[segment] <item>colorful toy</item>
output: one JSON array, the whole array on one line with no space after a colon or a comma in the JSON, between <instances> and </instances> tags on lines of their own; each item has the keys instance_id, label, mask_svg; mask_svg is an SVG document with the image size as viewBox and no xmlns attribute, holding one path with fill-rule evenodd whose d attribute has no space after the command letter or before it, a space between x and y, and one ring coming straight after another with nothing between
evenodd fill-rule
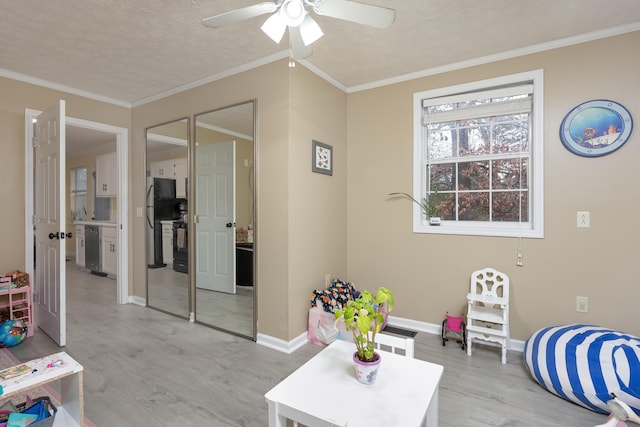
<instances>
[{"instance_id":1,"label":"colorful toy","mask_svg":"<svg viewBox=\"0 0 640 427\"><path fill-rule=\"evenodd\" d=\"M27 335L28 328L24 322L20 320L8 320L0 325L0 343L6 347L10 347L15 346L21 343Z\"/></svg>"},{"instance_id":2,"label":"colorful toy","mask_svg":"<svg viewBox=\"0 0 640 427\"><path fill-rule=\"evenodd\" d=\"M457 316L450 316L447 311L444 319L442 323L442 345L445 346L448 339L448 335L452 335L456 338L456 342L461 345L461 347L464 351L466 344L466 326L463 316L455 317Z\"/></svg>"}]
</instances>

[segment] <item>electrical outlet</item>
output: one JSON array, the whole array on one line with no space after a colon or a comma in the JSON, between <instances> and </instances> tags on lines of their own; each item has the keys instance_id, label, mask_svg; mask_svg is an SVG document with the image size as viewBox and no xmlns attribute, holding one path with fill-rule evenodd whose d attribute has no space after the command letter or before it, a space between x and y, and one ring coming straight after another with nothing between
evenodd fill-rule
<instances>
[{"instance_id":1,"label":"electrical outlet","mask_svg":"<svg viewBox=\"0 0 640 427\"><path fill-rule=\"evenodd\" d=\"M523 266L523 250L522 248L518 248L517 251L517 256L516 265L519 266Z\"/></svg>"},{"instance_id":2,"label":"electrical outlet","mask_svg":"<svg viewBox=\"0 0 640 427\"><path fill-rule=\"evenodd\" d=\"M588 311L588 297L581 296L577 296L576 299L576 311L578 312L587 313Z\"/></svg>"},{"instance_id":3,"label":"electrical outlet","mask_svg":"<svg viewBox=\"0 0 640 427\"><path fill-rule=\"evenodd\" d=\"M577 227L580 228L590 228L590 212L588 211L578 211L577 214Z\"/></svg>"},{"instance_id":4,"label":"electrical outlet","mask_svg":"<svg viewBox=\"0 0 640 427\"><path fill-rule=\"evenodd\" d=\"M326 274L325 277L325 288L328 288L331 284L331 274Z\"/></svg>"}]
</instances>

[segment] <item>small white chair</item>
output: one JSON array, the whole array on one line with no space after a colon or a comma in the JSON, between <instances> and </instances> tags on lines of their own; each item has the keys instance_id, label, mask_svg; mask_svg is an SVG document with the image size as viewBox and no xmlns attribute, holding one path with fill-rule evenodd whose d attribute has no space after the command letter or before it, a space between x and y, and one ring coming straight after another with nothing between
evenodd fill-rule
<instances>
[{"instance_id":1,"label":"small white chair","mask_svg":"<svg viewBox=\"0 0 640 427\"><path fill-rule=\"evenodd\" d=\"M342 420L330 420L316 417L307 413L302 412L284 404L278 403L278 413L286 419L292 421L294 427L298 427L302 426L309 427L348 427L347 422ZM286 421L283 425L287 425Z\"/></svg>"},{"instance_id":2,"label":"small white chair","mask_svg":"<svg viewBox=\"0 0 640 427\"><path fill-rule=\"evenodd\" d=\"M467 353L470 357L472 353L472 340L477 339L497 343L502 347L502 364L506 363L507 348L509 344L509 277L493 268L486 268L481 270L474 271L471 275L470 286L470 292L467 296L468 305L466 330L467 336Z\"/></svg>"},{"instance_id":3,"label":"small white chair","mask_svg":"<svg viewBox=\"0 0 640 427\"><path fill-rule=\"evenodd\" d=\"M400 337L381 333L377 333L375 339L375 345L376 349L382 350L389 351L393 353L398 353L397 349L398 350L403 350L405 356L410 358L414 358L414 339L409 337L405 338Z\"/></svg>"}]
</instances>

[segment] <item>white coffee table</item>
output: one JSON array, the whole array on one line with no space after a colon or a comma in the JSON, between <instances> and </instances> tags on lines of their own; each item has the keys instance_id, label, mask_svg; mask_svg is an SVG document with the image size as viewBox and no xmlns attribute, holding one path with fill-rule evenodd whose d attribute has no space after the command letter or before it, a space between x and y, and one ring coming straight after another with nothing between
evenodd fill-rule
<instances>
[{"instance_id":1,"label":"white coffee table","mask_svg":"<svg viewBox=\"0 0 640 427\"><path fill-rule=\"evenodd\" d=\"M269 427L284 427L286 420L279 412L279 406L284 405L297 411L330 421L337 422L347 421L349 427L429 426L434 427L438 425L439 385L443 370L443 366L382 351L382 362L375 385L362 385L356 378L352 358L355 348L354 343L338 340L330 345L265 394L269 412Z\"/></svg>"}]
</instances>

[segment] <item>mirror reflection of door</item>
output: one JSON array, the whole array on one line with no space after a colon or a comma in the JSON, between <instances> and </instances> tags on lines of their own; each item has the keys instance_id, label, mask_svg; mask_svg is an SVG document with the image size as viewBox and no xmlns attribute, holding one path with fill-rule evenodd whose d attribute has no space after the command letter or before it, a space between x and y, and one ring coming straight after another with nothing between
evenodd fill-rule
<instances>
[{"instance_id":1,"label":"mirror reflection of door","mask_svg":"<svg viewBox=\"0 0 640 427\"><path fill-rule=\"evenodd\" d=\"M194 175L195 193L195 241L196 253L194 260L196 303L195 321L255 340L254 243L254 102L252 101L201 114L196 115Z\"/></svg>"},{"instance_id":2,"label":"mirror reflection of door","mask_svg":"<svg viewBox=\"0 0 640 427\"><path fill-rule=\"evenodd\" d=\"M146 129L146 160L147 164L146 203L147 243L147 306L184 318L190 316L189 301L188 249L187 221L188 217L187 207L188 203L188 153L189 123L187 118Z\"/></svg>"}]
</instances>

